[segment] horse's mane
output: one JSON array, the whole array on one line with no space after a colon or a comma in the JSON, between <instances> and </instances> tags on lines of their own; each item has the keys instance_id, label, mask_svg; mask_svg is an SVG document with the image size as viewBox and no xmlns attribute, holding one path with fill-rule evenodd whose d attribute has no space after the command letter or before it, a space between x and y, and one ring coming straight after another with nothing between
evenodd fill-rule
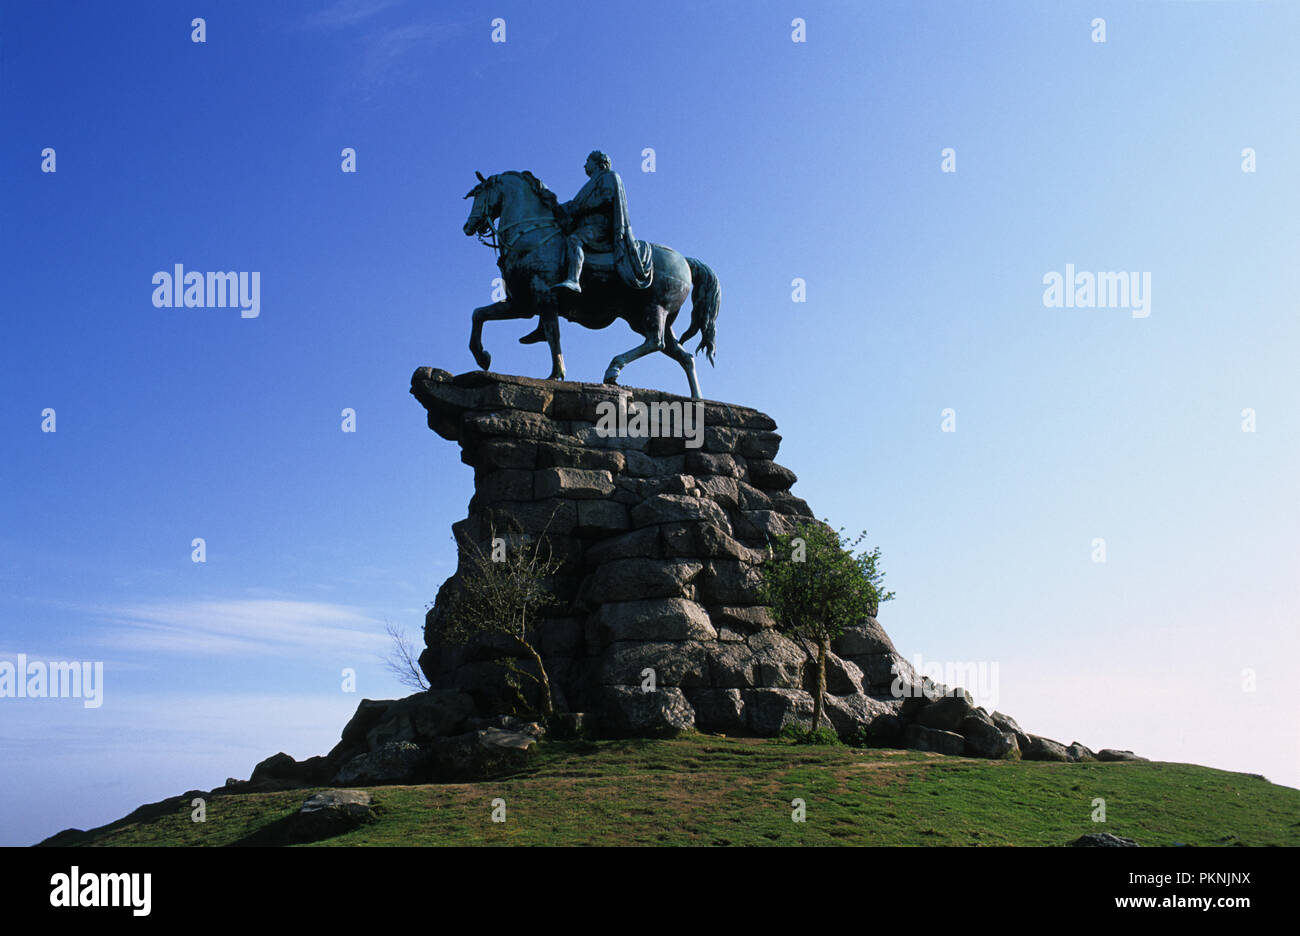
<instances>
[{"instance_id":1,"label":"horse's mane","mask_svg":"<svg viewBox=\"0 0 1300 936\"><path fill-rule=\"evenodd\" d=\"M516 171L512 170L501 174L516 175L523 179L532 189L534 193L542 202L547 209L553 213L557 212L558 204L558 198L549 188L529 171Z\"/></svg>"}]
</instances>

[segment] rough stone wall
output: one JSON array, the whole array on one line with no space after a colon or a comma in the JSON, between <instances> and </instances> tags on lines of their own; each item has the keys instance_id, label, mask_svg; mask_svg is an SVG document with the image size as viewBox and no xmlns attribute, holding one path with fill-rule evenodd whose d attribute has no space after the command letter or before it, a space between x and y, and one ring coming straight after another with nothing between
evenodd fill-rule
<instances>
[{"instance_id":1,"label":"rough stone wall","mask_svg":"<svg viewBox=\"0 0 1300 936\"><path fill-rule=\"evenodd\" d=\"M553 685L557 711L582 712L606 734L656 734L691 728L730 734L772 735L789 722L809 723L813 669L803 648L774 631L768 610L756 603L757 565L769 535L787 531L793 521L814 518L806 502L789 492L796 475L775 461L781 439L771 418L750 408L705 401L702 437L698 438L602 435L597 429L601 403L692 403L689 399L659 392L591 384L551 382L479 372L457 376L423 367L413 375L411 392L427 410L430 429L461 446L461 460L474 468L475 490L467 518L452 527L456 538L489 549L490 530L546 537L563 566L553 585L565 604L537 625L537 645ZM852 626L834 646L828 673L828 717L843 736L897 713L902 702L889 694L896 666L910 684L916 678L873 618ZM509 686L500 657L514 652L501 641L478 641L466 647L442 646L432 641L419 660L434 689L466 691L484 714L523 713L536 699L523 698ZM442 588L428 620L446 613L448 590L455 588L459 570ZM902 733L897 717L877 723L883 741ZM643 673L654 670L655 692L643 692Z\"/></svg>"}]
</instances>

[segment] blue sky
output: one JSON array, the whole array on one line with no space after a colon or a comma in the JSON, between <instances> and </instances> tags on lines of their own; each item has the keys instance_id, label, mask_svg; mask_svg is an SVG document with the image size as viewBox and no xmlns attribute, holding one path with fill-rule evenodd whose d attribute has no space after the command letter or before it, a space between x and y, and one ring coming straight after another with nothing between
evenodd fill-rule
<instances>
[{"instance_id":1,"label":"blue sky","mask_svg":"<svg viewBox=\"0 0 1300 936\"><path fill-rule=\"evenodd\" d=\"M880 619L907 657L998 665L998 705L1036 734L1250 772L1300 786L1298 455L1300 65L1293 54L1300 7L1279 3L796 3L485 5L346 0L332 4L6 3L0 9L0 257L5 303L0 395L0 657L105 661L105 703L0 699L0 780L15 808L0 816L0 843L18 843L115 818L142 802L221 782L281 748L300 758L329 749L359 699L404 693L383 667L385 621L418 635L424 609L454 564L449 525L464 515L473 482L455 447L431 434L407 389L415 366L470 371L469 310L490 300L493 257L461 232L474 173L529 168L566 199L582 185L585 154L601 147L624 177L635 233L707 261L722 281L717 368L700 371L705 395L770 412L785 439L779 460L801 477L794 491L837 525L869 531L896 595ZM153 307L151 276L179 262L189 270L261 271L261 315L244 320L236 309ZM1044 308L1043 276L1076 269L1151 273L1150 316L1113 308ZM562 332L570 378L598 381L611 357L640 342L624 325ZM495 370L544 377L546 348L515 344L529 323L487 325ZM624 371L624 383L685 391L683 374L668 358L645 358ZM341 148L356 148L357 173L340 172ZM192 16L206 17L206 43L191 42ZM506 19L506 43L491 43L492 18ZM357 432L340 431L342 408L356 410ZM356 693L341 691L342 668L357 670ZM807 42L791 42L793 18L806 19ZM206 539L207 562L191 562L193 538ZM956 173L941 172L943 148L956 149ZM55 148L57 172L41 172L43 148ZM656 172L641 172L643 148L655 148ZM807 302L791 301L793 278L805 279ZM941 432L943 409L955 409L957 432ZM56 410L57 432L40 431L45 408ZM1094 17L1106 19L1106 42L1092 42ZM1106 563L1092 562L1094 538L1106 539Z\"/></svg>"}]
</instances>

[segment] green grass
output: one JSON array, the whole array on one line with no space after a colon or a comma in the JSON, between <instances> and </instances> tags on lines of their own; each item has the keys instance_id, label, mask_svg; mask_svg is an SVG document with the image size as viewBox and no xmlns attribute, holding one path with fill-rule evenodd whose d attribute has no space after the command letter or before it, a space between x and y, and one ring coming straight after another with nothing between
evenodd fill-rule
<instances>
[{"instance_id":1,"label":"green grass","mask_svg":"<svg viewBox=\"0 0 1300 936\"><path fill-rule=\"evenodd\" d=\"M1088 832L1111 832L1150 845L1300 845L1300 791L1274 785L1258 777L1185 764L1001 762L947 757L917 752L794 745L764 740L695 736L678 739L545 743L525 774L481 783L371 788L381 819L318 845L1063 845ZM312 790L209 797L206 823L191 822L189 800L157 817L121 820L90 833L86 845L230 845L295 812ZM507 821L491 822L491 800L506 800ZM792 822L792 799L806 801L806 822ZM1093 823L1094 798L1105 798L1107 822Z\"/></svg>"}]
</instances>

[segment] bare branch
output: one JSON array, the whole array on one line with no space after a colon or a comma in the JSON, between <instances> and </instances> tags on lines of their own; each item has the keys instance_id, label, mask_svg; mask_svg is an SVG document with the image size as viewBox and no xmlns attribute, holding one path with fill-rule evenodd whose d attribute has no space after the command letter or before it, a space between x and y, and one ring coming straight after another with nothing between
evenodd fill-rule
<instances>
[{"instance_id":1,"label":"bare branch","mask_svg":"<svg viewBox=\"0 0 1300 936\"><path fill-rule=\"evenodd\" d=\"M428 691L430 687L418 663L418 654L404 631L400 630L390 622L386 622L386 631L394 644L384 666L404 685L417 691Z\"/></svg>"}]
</instances>

